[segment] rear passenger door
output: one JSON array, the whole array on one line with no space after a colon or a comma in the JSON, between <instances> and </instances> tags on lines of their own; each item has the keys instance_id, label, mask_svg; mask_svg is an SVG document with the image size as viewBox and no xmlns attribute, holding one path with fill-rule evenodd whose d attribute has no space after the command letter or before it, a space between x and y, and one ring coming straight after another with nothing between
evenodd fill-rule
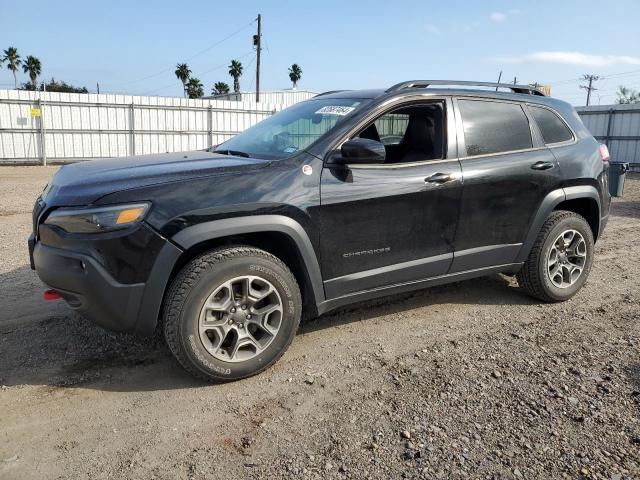
<instances>
[{"instance_id":1,"label":"rear passenger door","mask_svg":"<svg viewBox=\"0 0 640 480\"><path fill-rule=\"evenodd\" d=\"M524 105L519 102L461 97L455 100L456 119L463 184L459 221L454 244L454 258L450 273L513 263L523 243L530 224L541 202L548 192L559 186L559 169L555 158L542 141Z\"/></svg>"}]
</instances>

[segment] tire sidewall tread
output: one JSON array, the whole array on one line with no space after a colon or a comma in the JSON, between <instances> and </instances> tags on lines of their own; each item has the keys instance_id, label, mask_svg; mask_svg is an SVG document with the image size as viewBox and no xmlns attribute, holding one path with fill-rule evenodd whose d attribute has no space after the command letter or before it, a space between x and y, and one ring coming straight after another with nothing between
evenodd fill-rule
<instances>
[{"instance_id":1,"label":"tire sidewall tread","mask_svg":"<svg viewBox=\"0 0 640 480\"><path fill-rule=\"evenodd\" d=\"M237 246L216 249L197 256L184 266L172 282L164 301L163 318L163 328L167 344L179 363L188 371L197 377L205 380L220 382L236 380L257 374L275 363L284 353L293 340L301 318L301 296L295 277L284 263L276 257L265 251L254 247ZM242 275L255 275L265 278L276 287L283 303L283 315L280 330L270 345L259 355L245 362L225 362L210 355L200 341L198 330L198 320L202 304L212 291L211 286L223 282L225 278Z\"/></svg>"},{"instance_id":2,"label":"tire sidewall tread","mask_svg":"<svg viewBox=\"0 0 640 480\"><path fill-rule=\"evenodd\" d=\"M574 212L559 210L551 213L539 233L528 257L520 271L516 276L519 284L529 295L546 302L559 302L567 300L576 294L586 282L593 262L594 246L594 240L591 228L585 219ZM568 229L574 229L581 233L587 245L587 260L582 273L574 285L566 288L559 288L552 283L547 273L547 257L550 247L561 232Z\"/></svg>"}]
</instances>

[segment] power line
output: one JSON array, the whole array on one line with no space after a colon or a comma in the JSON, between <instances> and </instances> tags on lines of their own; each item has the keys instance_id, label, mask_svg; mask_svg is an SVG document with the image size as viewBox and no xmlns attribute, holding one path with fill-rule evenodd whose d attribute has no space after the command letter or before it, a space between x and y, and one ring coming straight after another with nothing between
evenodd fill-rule
<instances>
[{"instance_id":1,"label":"power line","mask_svg":"<svg viewBox=\"0 0 640 480\"><path fill-rule=\"evenodd\" d=\"M215 42L204 49L191 56L186 59L186 63L201 55L209 51L215 47L235 36L255 23L256 20L252 20L252 21L244 25L240 28L223 38ZM140 79L135 80L111 85L116 87L128 85L141 82L158 76L173 70L174 67L170 67Z\"/></svg>"},{"instance_id":2,"label":"power line","mask_svg":"<svg viewBox=\"0 0 640 480\"><path fill-rule=\"evenodd\" d=\"M221 64L204 71L192 76L195 77L200 77L213 71L218 70L227 66L227 62L223 63L225 64ZM142 95L148 95L168 88L176 86L176 80L170 84L151 90L143 92ZM254 53L255 52L251 51L235 58L237 59L241 59L245 58Z\"/></svg>"},{"instance_id":3,"label":"power line","mask_svg":"<svg viewBox=\"0 0 640 480\"><path fill-rule=\"evenodd\" d=\"M614 78L627 75L640 74L640 70L631 70L633 71L622 72L605 75L600 76L600 79L605 79ZM558 85L579 82L584 80L583 76L571 79L550 82L546 82L550 85Z\"/></svg>"},{"instance_id":4,"label":"power line","mask_svg":"<svg viewBox=\"0 0 640 480\"><path fill-rule=\"evenodd\" d=\"M256 61L257 55L254 55L250 62L247 64L245 68L248 70L253 64ZM250 88L249 91L251 91L255 85L255 79L253 79L250 84Z\"/></svg>"}]
</instances>

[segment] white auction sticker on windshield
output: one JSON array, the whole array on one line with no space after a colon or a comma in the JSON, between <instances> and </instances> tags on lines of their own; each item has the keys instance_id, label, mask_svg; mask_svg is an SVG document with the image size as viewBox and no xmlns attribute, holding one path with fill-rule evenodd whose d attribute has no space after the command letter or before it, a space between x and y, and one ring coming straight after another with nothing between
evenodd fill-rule
<instances>
[{"instance_id":1,"label":"white auction sticker on windshield","mask_svg":"<svg viewBox=\"0 0 640 480\"><path fill-rule=\"evenodd\" d=\"M346 106L325 106L315 112L315 114L335 115L344 116L348 114L353 111L356 107Z\"/></svg>"}]
</instances>

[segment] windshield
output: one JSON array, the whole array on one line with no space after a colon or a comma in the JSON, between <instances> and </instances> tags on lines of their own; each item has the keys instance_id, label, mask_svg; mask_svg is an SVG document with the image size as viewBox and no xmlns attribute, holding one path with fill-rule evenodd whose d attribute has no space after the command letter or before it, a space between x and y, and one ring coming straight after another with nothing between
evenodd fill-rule
<instances>
[{"instance_id":1,"label":"windshield","mask_svg":"<svg viewBox=\"0 0 640 480\"><path fill-rule=\"evenodd\" d=\"M291 156L297 152L306 148L346 118L353 114L357 108L370 100L339 98L340 99L320 98L299 103L271 116L225 142L213 148L214 152L243 156L271 159L279 159Z\"/></svg>"}]
</instances>

